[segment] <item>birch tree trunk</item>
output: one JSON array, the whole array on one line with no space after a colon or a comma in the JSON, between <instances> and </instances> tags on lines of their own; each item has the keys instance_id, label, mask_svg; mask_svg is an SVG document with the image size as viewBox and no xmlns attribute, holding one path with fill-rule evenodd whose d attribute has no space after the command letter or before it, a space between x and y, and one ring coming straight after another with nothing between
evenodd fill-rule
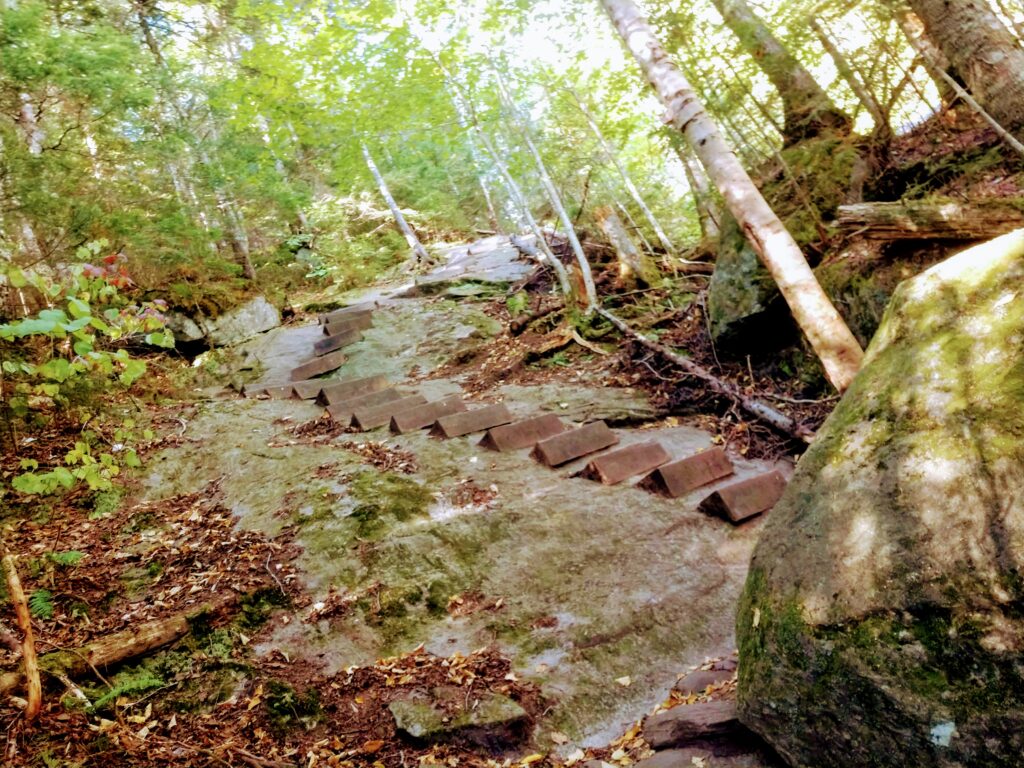
<instances>
[{"instance_id":1,"label":"birch tree trunk","mask_svg":"<svg viewBox=\"0 0 1024 768\"><path fill-rule=\"evenodd\" d=\"M667 108L665 120L684 134L751 244L777 284L795 319L821 361L831 383L841 392L847 389L859 368L863 353L857 341L817 281L798 245L764 199L705 111L697 95L658 41L652 28L632 0L600 0L608 15L649 82Z\"/></svg>"},{"instance_id":2,"label":"birch tree trunk","mask_svg":"<svg viewBox=\"0 0 1024 768\"><path fill-rule=\"evenodd\" d=\"M429 260L429 255L406 220L390 191L365 142L361 142L361 148L367 166L370 171L398 226L418 261L425 263Z\"/></svg>"},{"instance_id":3,"label":"birch tree trunk","mask_svg":"<svg viewBox=\"0 0 1024 768\"><path fill-rule=\"evenodd\" d=\"M695 162L687 152L677 148L677 153L684 168L694 201L703 236L710 239L717 238L720 233L720 214L711 195L708 179L699 163Z\"/></svg>"},{"instance_id":4,"label":"birch tree trunk","mask_svg":"<svg viewBox=\"0 0 1024 768\"><path fill-rule=\"evenodd\" d=\"M908 0L909 5L924 24L925 33L945 55L972 95L997 122L1018 136L1024 138L1024 52L1015 38L994 12L986 0Z\"/></svg>"},{"instance_id":5,"label":"birch tree trunk","mask_svg":"<svg viewBox=\"0 0 1024 768\"><path fill-rule=\"evenodd\" d=\"M672 256L675 252L675 248L657 219L644 200L624 165L611 145L606 139L595 118L584 101L574 89L569 87L569 91L609 160L614 164L627 190L634 202L644 215L667 253Z\"/></svg>"},{"instance_id":6,"label":"birch tree trunk","mask_svg":"<svg viewBox=\"0 0 1024 768\"><path fill-rule=\"evenodd\" d=\"M816 19L810 18L809 24L834 63L838 72L854 93L872 118L877 136L886 139L891 136L891 129L887 113L871 91L866 83L859 78L844 55L829 35L825 28Z\"/></svg>"},{"instance_id":7,"label":"birch tree trunk","mask_svg":"<svg viewBox=\"0 0 1024 768\"><path fill-rule=\"evenodd\" d=\"M837 108L824 90L802 64L788 51L744 0L712 0L725 23L764 72L782 97L785 117L785 133L788 141L793 142L816 135L825 129L849 130L852 120Z\"/></svg>"},{"instance_id":8,"label":"birch tree trunk","mask_svg":"<svg viewBox=\"0 0 1024 768\"><path fill-rule=\"evenodd\" d=\"M508 110L535 162L540 179L549 199L565 230L576 259L580 274L583 283L589 311L597 307L597 295L590 266L574 228L573 223L566 210L559 194L540 154L530 135L529 127L519 114L499 76L497 80L500 95Z\"/></svg>"},{"instance_id":9,"label":"birch tree trunk","mask_svg":"<svg viewBox=\"0 0 1024 768\"><path fill-rule=\"evenodd\" d=\"M595 217L602 232L615 249L619 265L619 277L625 287L634 288L638 281L647 287L656 284L659 276L655 267L640 251L630 236L624 224L611 207L602 207L595 210Z\"/></svg>"}]
</instances>

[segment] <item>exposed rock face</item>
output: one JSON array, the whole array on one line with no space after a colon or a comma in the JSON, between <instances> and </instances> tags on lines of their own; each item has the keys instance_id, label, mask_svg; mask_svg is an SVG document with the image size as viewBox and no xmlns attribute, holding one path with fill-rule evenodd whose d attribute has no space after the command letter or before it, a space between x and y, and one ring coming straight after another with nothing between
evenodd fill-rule
<instances>
[{"instance_id":1,"label":"exposed rock face","mask_svg":"<svg viewBox=\"0 0 1024 768\"><path fill-rule=\"evenodd\" d=\"M280 312L264 296L256 296L248 301L214 318L203 317L191 318L179 313L170 313L168 323L178 340L192 342L206 339L211 346L232 346L279 326L281 322Z\"/></svg>"},{"instance_id":2,"label":"exposed rock face","mask_svg":"<svg viewBox=\"0 0 1024 768\"><path fill-rule=\"evenodd\" d=\"M520 744L524 737L528 714L521 706L508 697L487 691L469 700L461 690L448 690L440 688L432 690L433 700L397 700L388 705L399 732L417 740L429 742L446 742L451 741L473 744L497 751L508 749ZM441 706L446 700L449 706Z\"/></svg>"},{"instance_id":3,"label":"exposed rock face","mask_svg":"<svg viewBox=\"0 0 1024 768\"><path fill-rule=\"evenodd\" d=\"M737 621L740 656L740 718L797 766L1018 766L1024 753L1024 345L1024 229L950 258L900 286L868 351L863 370L800 463L783 498L768 519L754 556Z\"/></svg>"},{"instance_id":4,"label":"exposed rock face","mask_svg":"<svg viewBox=\"0 0 1024 768\"><path fill-rule=\"evenodd\" d=\"M734 217L727 213L722 222L715 268L708 288L707 303L712 337L717 344L744 350L755 344L755 338L766 332L771 333L764 316L771 302L779 300L779 292L771 277L748 242Z\"/></svg>"}]
</instances>

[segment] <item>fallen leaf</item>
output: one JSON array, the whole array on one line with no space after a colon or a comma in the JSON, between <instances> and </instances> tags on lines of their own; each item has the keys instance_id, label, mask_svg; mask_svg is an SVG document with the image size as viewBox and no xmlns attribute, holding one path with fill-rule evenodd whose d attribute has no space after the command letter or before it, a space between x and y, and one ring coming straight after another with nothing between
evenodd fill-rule
<instances>
[{"instance_id":1,"label":"fallen leaf","mask_svg":"<svg viewBox=\"0 0 1024 768\"><path fill-rule=\"evenodd\" d=\"M555 731L551 731L550 736L551 740L556 744L561 745L567 744L569 742L569 738L565 734Z\"/></svg>"},{"instance_id":2,"label":"fallen leaf","mask_svg":"<svg viewBox=\"0 0 1024 768\"><path fill-rule=\"evenodd\" d=\"M374 740L365 743L362 747L362 752L365 754L373 754L380 751L384 747L385 743L383 740Z\"/></svg>"},{"instance_id":3,"label":"fallen leaf","mask_svg":"<svg viewBox=\"0 0 1024 768\"><path fill-rule=\"evenodd\" d=\"M519 763L524 766L543 760L545 756L539 753L535 753L523 758Z\"/></svg>"},{"instance_id":4,"label":"fallen leaf","mask_svg":"<svg viewBox=\"0 0 1024 768\"><path fill-rule=\"evenodd\" d=\"M615 682L624 687L629 687L632 682L631 678L628 676L622 676L624 677L616 678Z\"/></svg>"}]
</instances>

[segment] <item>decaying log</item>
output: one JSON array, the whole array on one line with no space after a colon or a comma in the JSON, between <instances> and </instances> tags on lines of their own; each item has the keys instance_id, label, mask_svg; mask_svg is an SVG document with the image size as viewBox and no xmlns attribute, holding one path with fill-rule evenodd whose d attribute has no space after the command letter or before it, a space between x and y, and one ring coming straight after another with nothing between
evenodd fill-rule
<instances>
[{"instance_id":1,"label":"decaying log","mask_svg":"<svg viewBox=\"0 0 1024 768\"><path fill-rule=\"evenodd\" d=\"M36 653L30 612L17 570L15 555L5 554L2 559L2 566L6 580L10 600L15 609L17 624L22 634L21 648L23 673L27 684L27 705L25 709L25 722L31 722L40 714L42 693L38 661Z\"/></svg>"},{"instance_id":2,"label":"decaying log","mask_svg":"<svg viewBox=\"0 0 1024 768\"><path fill-rule=\"evenodd\" d=\"M215 602L195 606L173 616L142 624L137 627L102 637L74 650L60 650L45 654L39 660L39 670L58 676L62 675L72 678L111 667L142 656L179 640L188 634L194 621L201 616L213 618L230 610L238 601L238 595L232 595ZM22 674L5 674L0 677L0 696L8 694L21 683Z\"/></svg>"},{"instance_id":3,"label":"decaying log","mask_svg":"<svg viewBox=\"0 0 1024 768\"><path fill-rule=\"evenodd\" d=\"M837 223L844 232L878 240L915 240L938 239L971 240L990 239L1024 226L1024 200L995 201L978 204L953 202L911 201L863 203L838 206Z\"/></svg>"},{"instance_id":4,"label":"decaying log","mask_svg":"<svg viewBox=\"0 0 1024 768\"><path fill-rule=\"evenodd\" d=\"M603 308L598 308L596 312L609 321L624 334L636 340L644 346L656 352L690 375L703 381L708 388L720 395L729 398L749 414L782 432L807 443L813 441L814 433L803 425L774 408L759 400L749 397L737 387L715 376L708 370L688 359L677 354L669 348L644 336L617 317Z\"/></svg>"}]
</instances>

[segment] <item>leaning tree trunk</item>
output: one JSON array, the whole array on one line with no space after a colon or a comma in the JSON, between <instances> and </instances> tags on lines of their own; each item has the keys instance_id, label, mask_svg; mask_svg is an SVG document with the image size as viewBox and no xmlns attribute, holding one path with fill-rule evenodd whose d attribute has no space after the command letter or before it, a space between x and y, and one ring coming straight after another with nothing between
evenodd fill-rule
<instances>
[{"instance_id":1,"label":"leaning tree trunk","mask_svg":"<svg viewBox=\"0 0 1024 768\"><path fill-rule=\"evenodd\" d=\"M862 81L836 43L832 40L824 26L815 19L811 18L809 24L834 63L838 72L848 85L868 112L875 124L875 135L881 139L888 140L891 136L891 129L887 113L873 93L866 82Z\"/></svg>"},{"instance_id":2,"label":"leaning tree trunk","mask_svg":"<svg viewBox=\"0 0 1024 768\"><path fill-rule=\"evenodd\" d=\"M600 207L595 212L595 217L602 232L615 249L619 265L619 276L624 288L635 288L638 282L645 286L655 285L659 277L657 269L641 252L630 236L624 224L611 207Z\"/></svg>"},{"instance_id":3,"label":"leaning tree trunk","mask_svg":"<svg viewBox=\"0 0 1024 768\"><path fill-rule=\"evenodd\" d=\"M863 353L857 341L817 281L798 245L772 210L722 137L691 86L664 50L646 19L632 0L601 0L603 6L649 82L667 108L665 120L684 134L751 244L777 284L795 319L821 361L829 379L840 393L848 387L859 368Z\"/></svg>"},{"instance_id":4,"label":"leaning tree trunk","mask_svg":"<svg viewBox=\"0 0 1024 768\"><path fill-rule=\"evenodd\" d=\"M720 233L720 214L711 195L708 179L699 163L693 161L687 152L681 149L677 149L677 153L685 171L694 202L703 236L709 239L717 238Z\"/></svg>"},{"instance_id":5,"label":"leaning tree trunk","mask_svg":"<svg viewBox=\"0 0 1024 768\"><path fill-rule=\"evenodd\" d=\"M513 102L499 74L497 81L500 96L512 120L518 127L521 135L535 163L540 180L554 209L566 231L566 235L576 258L588 305L586 310L591 311L598 305L597 294L590 266L577 235L571 218L565 208L560 195L530 134L530 129L526 119L522 117Z\"/></svg>"},{"instance_id":6,"label":"leaning tree trunk","mask_svg":"<svg viewBox=\"0 0 1024 768\"><path fill-rule=\"evenodd\" d=\"M361 147L364 158L367 165L398 226L418 261L426 263L430 257L406 220L390 191L366 144L362 142Z\"/></svg>"},{"instance_id":7,"label":"leaning tree trunk","mask_svg":"<svg viewBox=\"0 0 1024 768\"><path fill-rule=\"evenodd\" d=\"M945 55L972 95L997 122L1019 137L1024 137L1024 52L1015 38L993 11L986 0L908 0L909 5L924 24L926 34Z\"/></svg>"},{"instance_id":8,"label":"leaning tree trunk","mask_svg":"<svg viewBox=\"0 0 1024 768\"><path fill-rule=\"evenodd\" d=\"M615 166L631 198L644 215L661 243L667 254L671 256L675 253L675 247L668 237L662 226L641 195L631 176L612 146L606 139L595 118L584 101L574 89L570 88L568 90L576 103L598 141L605 155Z\"/></svg>"},{"instance_id":9,"label":"leaning tree trunk","mask_svg":"<svg viewBox=\"0 0 1024 768\"><path fill-rule=\"evenodd\" d=\"M851 119L837 108L824 90L802 64L787 50L766 25L743 0L712 0L726 24L770 80L783 100L786 139L791 142L816 135L824 129L850 130Z\"/></svg>"}]
</instances>

